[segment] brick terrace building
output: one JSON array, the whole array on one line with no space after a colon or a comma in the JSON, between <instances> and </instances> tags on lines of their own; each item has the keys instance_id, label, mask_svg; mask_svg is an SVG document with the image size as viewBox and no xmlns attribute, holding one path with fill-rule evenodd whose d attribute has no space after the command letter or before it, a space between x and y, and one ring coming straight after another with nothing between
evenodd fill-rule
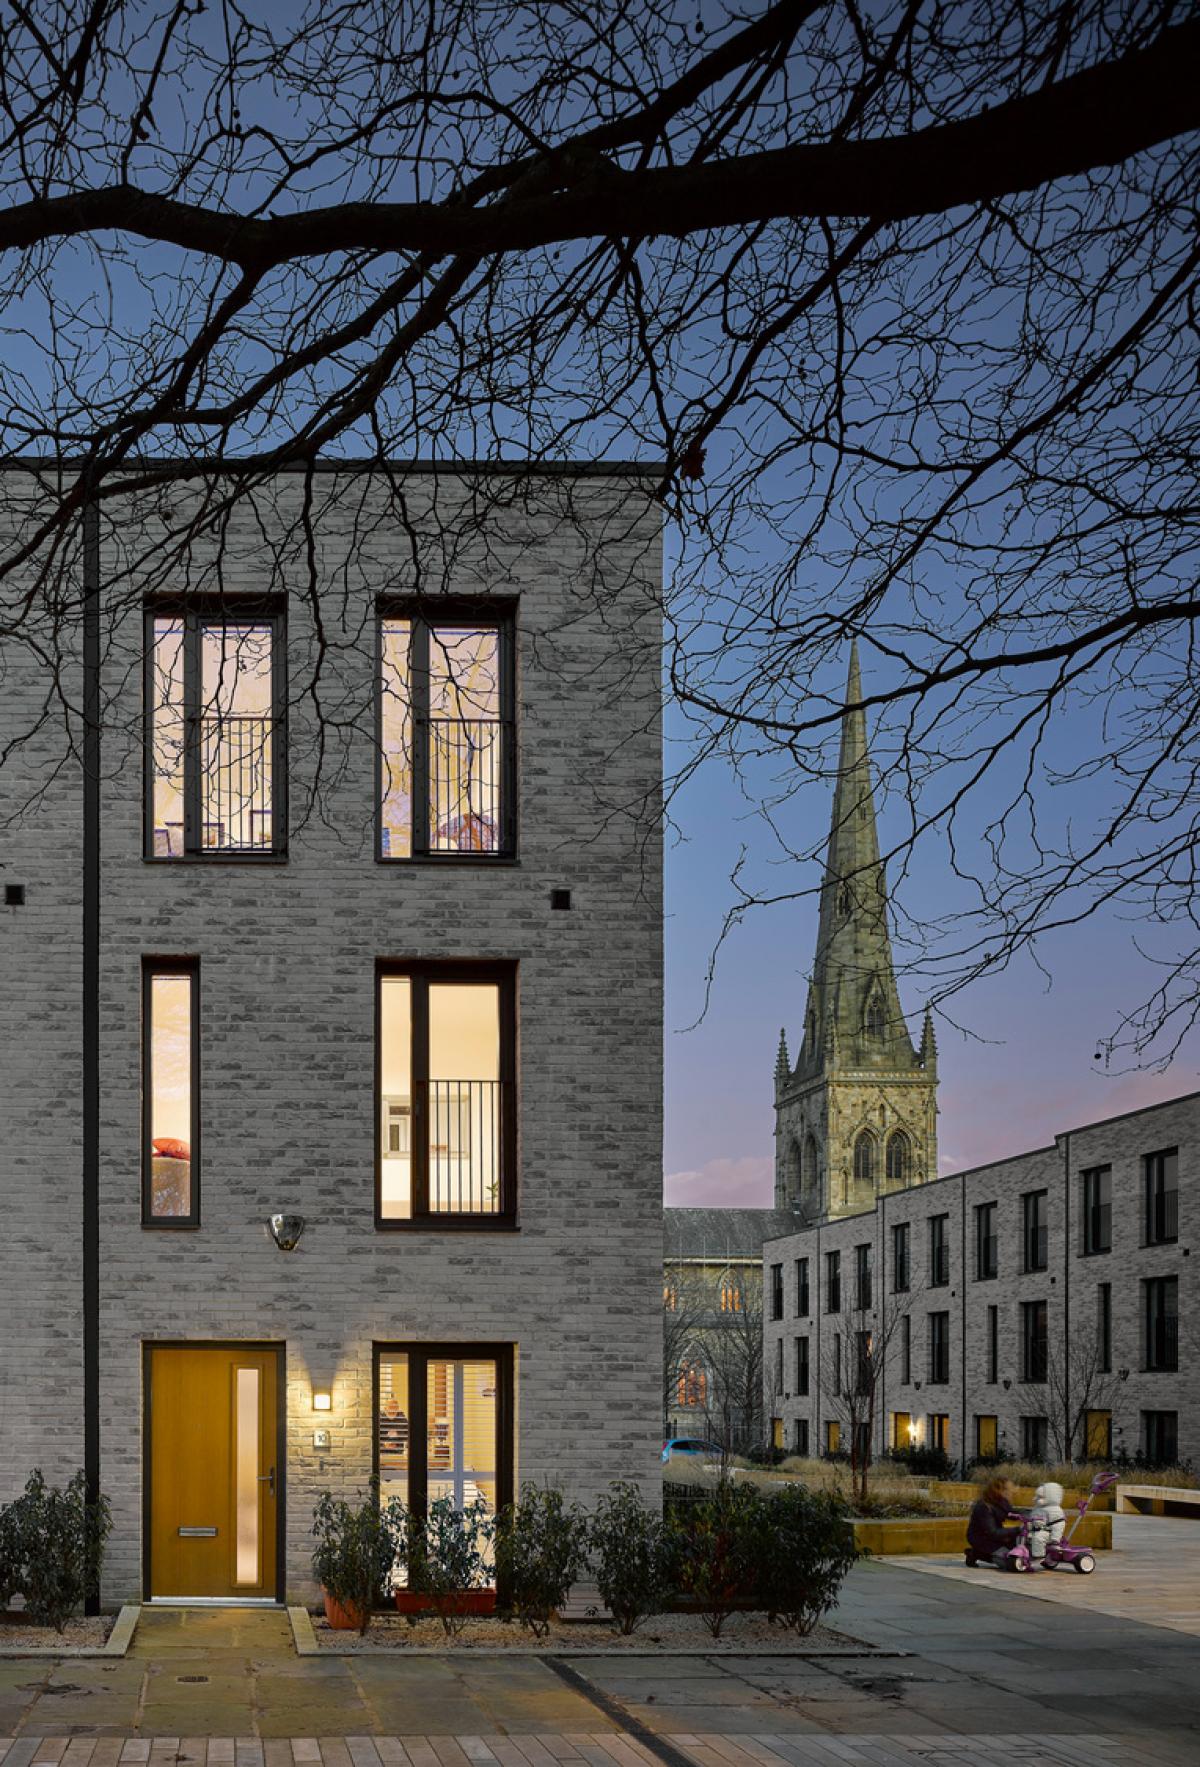
<instances>
[{"instance_id":1,"label":"brick terrace building","mask_svg":"<svg viewBox=\"0 0 1200 1767\"><path fill-rule=\"evenodd\" d=\"M114 1507L103 1596L269 1600L310 1594L311 1514L318 1491L358 1492L377 1468L386 1492L502 1503L520 1479L551 1480L582 1501L619 1475L653 1488L658 1474L661 1281L660 515L636 467L505 474L345 467L314 475L311 535L300 520L306 481L297 471L247 492L172 561L167 542L202 496L220 498L221 474L89 509L79 558L84 604L68 603L63 676L71 708L92 706L82 768L62 754L61 721L41 717L46 669L15 637L6 649L0 743L25 736L0 773L6 811L0 1029L5 1217L0 1246L0 1501L12 1497L33 1464L60 1479L82 1464ZM4 474L9 548L57 490L34 469ZM308 694L321 626L323 731Z\"/></svg>"}]
</instances>

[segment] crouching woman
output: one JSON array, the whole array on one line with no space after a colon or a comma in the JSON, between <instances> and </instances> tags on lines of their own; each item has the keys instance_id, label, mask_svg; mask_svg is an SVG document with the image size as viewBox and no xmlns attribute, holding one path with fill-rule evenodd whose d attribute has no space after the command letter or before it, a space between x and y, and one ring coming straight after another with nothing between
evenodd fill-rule
<instances>
[{"instance_id":1,"label":"crouching woman","mask_svg":"<svg viewBox=\"0 0 1200 1767\"><path fill-rule=\"evenodd\" d=\"M985 1561L1000 1565L1014 1542L1020 1519L1011 1502L1012 1485L1005 1479L993 1479L986 1487L974 1504L968 1520L966 1557L968 1564Z\"/></svg>"}]
</instances>

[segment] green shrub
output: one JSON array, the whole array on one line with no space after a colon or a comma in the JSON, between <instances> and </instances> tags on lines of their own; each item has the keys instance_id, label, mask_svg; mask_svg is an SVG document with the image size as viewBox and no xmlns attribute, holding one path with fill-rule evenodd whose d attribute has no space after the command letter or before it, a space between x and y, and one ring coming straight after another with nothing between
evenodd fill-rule
<instances>
[{"instance_id":1,"label":"green shrub","mask_svg":"<svg viewBox=\"0 0 1200 1767\"><path fill-rule=\"evenodd\" d=\"M570 1589L586 1565L587 1520L577 1506L564 1504L561 1491L524 1484L517 1502L509 1506L497 1520L495 1553L498 1583L510 1607L537 1638L546 1635L552 1615L563 1604Z\"/></svg>"},{"instance_id":2,"label":"green shrub","mask_svg":"<svg viewBox=\"0 0 1200 1767\"><path fill-rule=\"evenodd\" d=\"M690 1505L687 1513L673 1511L669 1524L673 1566L681 1591L696 1602L706 1627L714 1638L719 1638L724 1623L735 1608L744 1605L753 1594L761 1527L760 1513L765 1501L751 1484L722 1480L708 1500Z\"/></svg>"},{"instance_id":3,"label":"green shrub","mask_svg":"<svg viewBox=\"0 0 1200 1767\"><path fill-rule=\"evenodd\" d=\"M662 1520L643 1503L635 1487L626 1483L614 1483L598 1504L590 1522L589 1533L601 1596L622 1634L631 1635L643 1619L661 1612L669 1593L669 1559L666 1531Z\"/></svg>"},{"instance_id":4,"label":"green shrub","mask_svg":"<svg viewBox=\"0 0 1200 1767\"><path fill-rule=\"evenodd\" d=\"M496 1524L482 1496L471 1505L459 1510L448 1496L433 1501L423 1522L397 1504L395 1511L399 1554L407 1566L409 1590L426 1597L441 1620L446 1636L456 1636L462 1629L468 1616L467 1592L486 1586Z\"/></svg>"},{"instance_id":5,"label":"green shrub","mask_svg":"<svg viewBox=\"0 0 1200 1767\"><path fill-rule=\"evenodd\" d=\"M761 1505L756 1522L754 1581L757 1602L767 1611L769 1620L804 1635L808 1633L835 1604L844 1578L860 1554L854 1543L848 1504L832 1493L807 1490L799 1484L787 1487Z\"/></svg>"},{"instance_id":6,"label":"green shrub","mask_svg":"<svg viewBox=\"0 0 1200 1767\"><path fill-rule=\"evenodd\" d=\"M39 1468L30 1474L23 1493L4 1513L0 1552L0 1589L5 1605L17 1592L24 1597L26 1614L35 1625L50 1625L62 1633L68 1618L83 1604L90 1590L98 1587L105 1542L111 1528L109 1505L102 1496L89 1503L84 1472L79 1470L63 1488L48 1486Z\"/></svg>"},{"instance_id":7,"label":"green shrub","mask_svg":"<svg viewBox=\"0 0 1200 1767\"><path fill-rule=\"evenodd\" d=\"M395 1563L401 1518L396 1502L380 1507L378 1482L373 1480L366 1494L356 1506L323 1491L315 1506L312 1532L317 1541L312 1558L313 1574L329 1597L357 1619L360 1633L366 1633L372 1609L382 1598Z\"/></svg>"},{"instance_id":8,"label":"green shrub","mask_svg":"<svg viewBox=\"0 0 1200 1767\"><path fill-rule=\"evenodd\" d=\"M944 1480L954 1479L955 1464L945 1450L930 1445L915 1444L890 1449L881 1458L916 1476Z\"/></svg>"}]
</instances>

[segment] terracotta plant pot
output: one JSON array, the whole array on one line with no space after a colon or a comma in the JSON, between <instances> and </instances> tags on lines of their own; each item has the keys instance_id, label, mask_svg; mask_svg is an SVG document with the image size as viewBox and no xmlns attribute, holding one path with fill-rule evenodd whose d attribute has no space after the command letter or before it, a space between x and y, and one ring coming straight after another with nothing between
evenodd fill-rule
<instances>
[{"instance_id":1,"label":"terracotta plant pot","mask_svg":"<svg viewBox=\"0 0 1200 1767\"><path fill-rule=\"evenodd\" d=\"M495 1591L487 1589L472 1589L457 1592L452 1596L443 1598L451 1611L463 1614L484 1616L495 1613ZM393 1593L397 1611L403 1614L438 1614L441 1610L439 1598L406 1589L398 1589Z\"/></svg>"},{"instance_id":2,"label":"terracotta plant pot","mask_svg":"<svg viewBox=\"0 0 1200 1767\"><path fill-rule=\"evenodd\" d=\"M324 1608L326 1619L331 1629L361 1631L366 1617L365 1610L357 1605L344 1606L327 1593L324 1593Z\"/></svg>"}]
</instances>

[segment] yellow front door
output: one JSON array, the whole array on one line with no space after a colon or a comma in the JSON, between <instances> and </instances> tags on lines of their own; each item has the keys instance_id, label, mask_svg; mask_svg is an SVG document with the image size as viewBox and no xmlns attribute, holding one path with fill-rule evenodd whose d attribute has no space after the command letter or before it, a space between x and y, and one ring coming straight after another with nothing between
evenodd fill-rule
<instances>
[{"instance_id":1,"label":"yellow front door","mask_svg":"<svg viewBox=\"0 0 1200 1767\"><path fill-rule=\"evenodd\" d=\"M1106 1460L1112 1457L1112 1415L1110 1410L1089 1410L1086 1414L1086 1457L1091 1460Z\"/></svg>"},{"instance_id":2,"label":"yellow front door","mask_svg":"<svg viewBox=\"0 0 1200 1767\"><path fill-rule=\"evenodd\" d=\"M149 1592L152 1597L248 1599L276 1597L276 1529L281 1468L277 1463L277 1352L269 1349L231 1347L152 1346L147 1373L147 1427L149 1431Z\"/></svg>"}]
</instances>

